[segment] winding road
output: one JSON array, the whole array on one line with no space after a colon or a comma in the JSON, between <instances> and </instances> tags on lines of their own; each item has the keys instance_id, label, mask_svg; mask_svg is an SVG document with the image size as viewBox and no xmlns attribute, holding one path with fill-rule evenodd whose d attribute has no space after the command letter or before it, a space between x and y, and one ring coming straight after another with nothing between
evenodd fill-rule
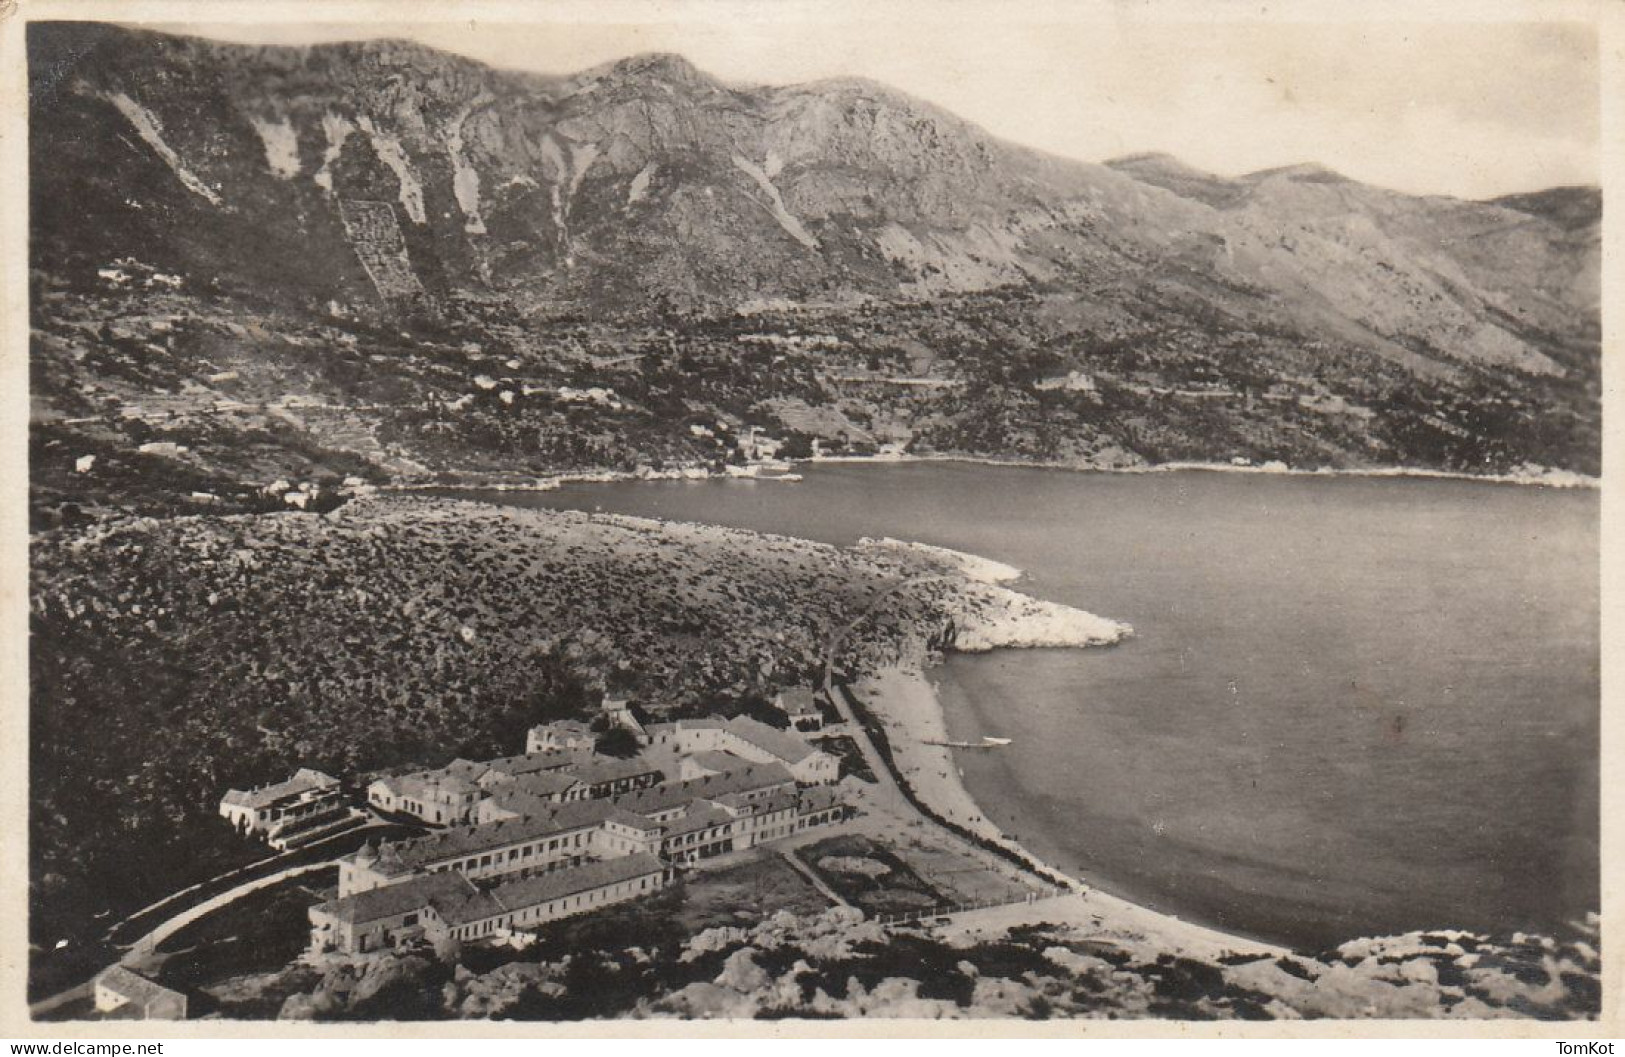
<instances>
[{"instance_id":1,"label":"winding road","mask_svg":"<svg viewBox=\"0 0 1625 1057\"><path fill-rule=\"evenodd\" d=\"M309 873L336 866L339 857L351 850L350 843L360 836L403 829L392 821L376 819L366 824L303 847L250 863L173 893L129 915L108 930L105 941L123 951L116 964L128 965L151 955L164 940L186 926L257 890ZM171 904L180 903L240 874L253 874L236 885L182 906L131 942L118 941L120 931ZM91 980L85 980L72 987L30 1004L30 1015L37 1018L64 1004L90 994ZM314 861L304 858L329 844L340 846L333 853ZM284 860L295 860L268 873L257 873Z\"/></svg>"},{"instance_id":2,"label":"winding road","mask_svg":"<svg viewBox=\"0 0 1625 1057\"><path fill-rule=\"evenodd\" d=\"M338 858L329 860L292 866L277 872L245 882L175 915L132 943L120 960L120 964L129 964L155 952L159 944L188 925L255 891L307 874L334 868L338 865Z\"/></svg>"}]
</instances>

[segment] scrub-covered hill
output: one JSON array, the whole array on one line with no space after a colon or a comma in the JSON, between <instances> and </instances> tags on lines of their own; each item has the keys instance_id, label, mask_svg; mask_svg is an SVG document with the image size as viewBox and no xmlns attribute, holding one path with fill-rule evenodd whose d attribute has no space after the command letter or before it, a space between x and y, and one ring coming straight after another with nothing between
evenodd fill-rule
<instances>
[{"instance_id":1,"label":"scrub-covered hill","mask_svg":"<svg viewBox=\"0 0 1625 1057\"><path fill-rule=\"evenodd\" d=\"M132 906L178 887L177 872L203 875L233 843L213 816L220 794L313 766L338 774L515 750L529 724L582 711L608 682L634 690L652 713L681 715L737 713L785 686L821 681L830 634L868 611L863 633L843 639L836 672L849 674L964 637L969 646L1110 641L1118 626L978 580L938 555L878 545L850 549L720 528L568 513L519 511L440 498L361 498L333 512L134 520L41 536L33 548L31 724L35 933L47 939L114 899Z\"/></svg>"}]
</instances>

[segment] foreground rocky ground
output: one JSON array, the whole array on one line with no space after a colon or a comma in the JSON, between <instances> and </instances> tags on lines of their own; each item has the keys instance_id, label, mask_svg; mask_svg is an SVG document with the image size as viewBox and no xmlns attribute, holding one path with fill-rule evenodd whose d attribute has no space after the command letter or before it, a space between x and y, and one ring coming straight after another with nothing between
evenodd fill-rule
<instances>
[{"instance_id":1,"label":"foreground rocky ground","mask_svg":"<svg viewBox=\"0 0 1625 1057\"><path fill-rule=\"evenodd\" d=\"M610 1016L756 1019L882 1017L939 1019L1072 1017L1212 1019L1593 1017L1600 1008L1600 971L1594 936L1561 944L1544 937L1430 933L1354 941L1318 955L1269 955L1246 950L1216 956L1170 953L1138 937L1100 932L1068 899L1021 909L1033 922L1002 926L993 910L985 927L884 927L845 907L810 914L781 911L753 925L711 928L685 938L567 949L555 944L484 970L449 963L429 954L387 958L359 967L292 970L301 990L287 997L278 1014L289 1019L573 1019Z\"/></svg>"}]
</instances>

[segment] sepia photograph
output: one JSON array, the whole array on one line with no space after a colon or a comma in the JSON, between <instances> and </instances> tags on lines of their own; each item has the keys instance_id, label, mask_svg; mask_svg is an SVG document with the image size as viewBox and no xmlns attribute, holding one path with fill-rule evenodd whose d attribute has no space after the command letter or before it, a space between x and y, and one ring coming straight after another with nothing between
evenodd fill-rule
<instances>
[{"instance_id":1,"label":"sepia photograph","mask_svg":"<svg viewBox=\"0 0 1625 1057\"><path fill-rule=\"evenodd\" d=\"M27 244L10 246L25 364L26 572L18 571L14 691L18 890L5 952L24 972L31 1031L128 1020L230 1022L271 1037L294 1026L602 1022L802 1022L979 1022L994 1034L1036 1022L1519 1022L1571 1033L1603 1018L1603 222L1605 22L1595 6L1453 6L1425 18L1152 3L548 3L352 9L333 4L23 4L9 155Z\"/></svg>"}]
</instances>

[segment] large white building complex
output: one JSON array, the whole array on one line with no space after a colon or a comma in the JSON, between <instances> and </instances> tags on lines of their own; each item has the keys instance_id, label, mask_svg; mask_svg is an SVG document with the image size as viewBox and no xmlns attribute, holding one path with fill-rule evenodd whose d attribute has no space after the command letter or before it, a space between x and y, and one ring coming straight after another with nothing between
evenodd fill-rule
<instances>
[{"instance_id":1,"label":"large white building complex","mask_svg":"<svg viewBox=\"0 0 1625 1057\"><path fill-rule=\"evenodd\" d=\"M549 745L541 751L481 762L460 759L440 769L381 779L367 788L374 807L442 826L423 836L364 847L340 860L337 896L309 911L314 951L363 954L418 942L510 939L540 924L661 890L681 866L786 837L845 818L850 811L830 784L838 778L838 760L797 737L749 719L662 723L637 731L644 750L630 760L604 756L572 742L577 731L554 726L532 729L527 746Z\"/></svg>"}]
</instances>

